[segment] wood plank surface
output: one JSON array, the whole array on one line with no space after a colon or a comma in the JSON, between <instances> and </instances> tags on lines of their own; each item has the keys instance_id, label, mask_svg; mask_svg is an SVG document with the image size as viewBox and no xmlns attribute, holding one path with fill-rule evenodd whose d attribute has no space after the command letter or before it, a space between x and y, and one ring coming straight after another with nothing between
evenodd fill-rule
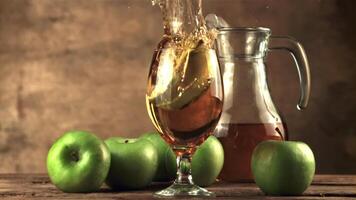
<instances>
[{"instance_id":1,"label":"wood plank surface","mask_svg":"<svg viewBox=\"0 0 356 200\"><path fill-rule=\"evenodd\" d=\"M102 199L106 200L131 199L153 199L152 193L169 185L165 184L154 184L145 190L131 191L113 191L104 186L98 193L74 194L64 193L56 189L45 174L0 174L0 199L46 199L50 200L57 199ZM303 196L278 197L274 196L265 196L254 183L231 183L219 182L208 188L210 190L215 192L217 196L216 199L267 199L271 200L288 199L344 199L356 199L356 175L317 175L314 180L312 186L310 186Z\"/></svg>"}]
</instances>

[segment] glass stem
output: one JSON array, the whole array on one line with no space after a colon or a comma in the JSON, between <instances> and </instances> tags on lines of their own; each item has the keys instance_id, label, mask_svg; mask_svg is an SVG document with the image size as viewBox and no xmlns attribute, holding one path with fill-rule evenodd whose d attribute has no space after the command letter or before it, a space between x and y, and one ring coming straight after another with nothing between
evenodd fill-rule
<instances>
[{"instance_id":1,"label":"glass stem","mask_svg":"<svg viewBox=\"0 0 356 200\"><path fill-rule=\"evenodd\" d=\"M178 165L177 175L176 179L174 183L176 184L187 185L194 185L192 178L191 171L191 155L189 154L185 154L177 156L177 167Z\"/></svg>"}]
</instances>

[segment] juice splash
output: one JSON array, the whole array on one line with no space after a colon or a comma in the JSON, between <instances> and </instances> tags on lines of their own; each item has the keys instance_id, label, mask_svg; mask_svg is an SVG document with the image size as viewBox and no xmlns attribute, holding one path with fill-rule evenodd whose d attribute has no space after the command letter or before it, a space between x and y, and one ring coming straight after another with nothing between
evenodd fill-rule
<instances>
[{"instance_id":1,"label":"juice splash","mask_svg":"<svg viewBox=\"0 0 356 200\"><path fill-rule=\"evenodd\" d=\"M216 31L207 29L201 10L201 0L153 0L154 5L159 5L162 13L164 34L162 39L159 43L152 60L148 83L146 98L147 106L151 119L156 127L164 136L166 141L174 145L196 145L204 141L207 136L211 134L220 116L222 109L222 103L223 95L217 84L221 81L218 62L215 50L213 48L214 42L216 35Z\"/></svg>"}]
</instances>

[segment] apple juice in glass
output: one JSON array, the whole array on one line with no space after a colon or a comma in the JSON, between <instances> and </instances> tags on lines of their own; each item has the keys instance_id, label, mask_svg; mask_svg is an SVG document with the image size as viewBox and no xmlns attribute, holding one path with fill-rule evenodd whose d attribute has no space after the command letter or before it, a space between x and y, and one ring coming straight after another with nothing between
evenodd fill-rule
<instances>
[{"instance_id":1,"label":"apple juice in glass","mask_svg":"<svg viewBox=\"0 0 356 200\"><path fill-rule=\"evenodd\" d=\"M222 83L219 65L216 53L213 47L216 35L215 31L206 28L204 19L201 12L201 0L158 0L154 2L159 4L162 10L164 25L164 35L157 48L154 53L149 74L146 98L146 102L149 115L154 125L166 142L170 144L177 156L177 164L178 166L177 177L172 186L154 194L158 196L212 196L214 194L193 184L190 167L191 158L198 145L204 142L205 139L212 134L219 119L222 111L223 94Z\"/></svg>"}]
</instances>

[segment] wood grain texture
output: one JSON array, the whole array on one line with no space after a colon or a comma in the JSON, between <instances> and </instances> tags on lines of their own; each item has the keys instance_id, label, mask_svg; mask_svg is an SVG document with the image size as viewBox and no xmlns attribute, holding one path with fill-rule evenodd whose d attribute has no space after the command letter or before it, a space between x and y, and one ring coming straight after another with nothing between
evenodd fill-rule
<instances>
[{"instance_id":1,"label":"wood grain texture","mask_svg":"<svg viewBox=\"0 0 356 200\"><path fill-rule=\"evenodd\" d=\"M152 193L167 186L167 184L155 184L144 190L132 191L112 191L106 187L103 187L99 192L83 194L74 194L64 193L55 188L51 183L45 174L0 174L0 199L85 199L137 199L153 199ZM272 200L293 199L341 199L356 198L356 175L346 175L342 176L334 175L317 175L314 180L312 186L310 186L303 196L279 197L265 196L258 188L255 184L249 183L217 183L207 189L215 192L217 196L216 199L268 199Z\"/></svg>"}]
</instances>

